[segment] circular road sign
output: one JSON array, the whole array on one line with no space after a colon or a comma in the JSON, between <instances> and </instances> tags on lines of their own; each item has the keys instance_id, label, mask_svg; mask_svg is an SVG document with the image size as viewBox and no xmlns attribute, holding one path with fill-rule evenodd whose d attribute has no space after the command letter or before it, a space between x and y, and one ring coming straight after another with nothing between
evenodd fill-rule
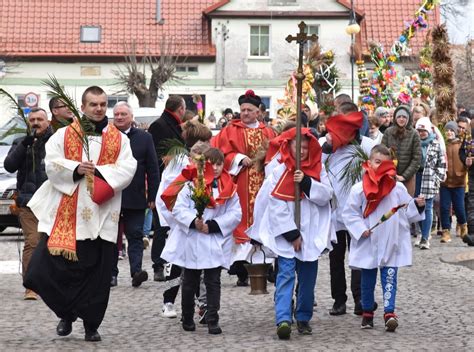
<instances>
[{"instance_id":1,"label":"circular road sign","mask_svg":"<svg viewBox=\"0 0 474 352\"><path fill-rule=\"evenodd\" d=\"M26 106L31 107L36 107L38 104L39 100L39 96L36 94L32 92L28 92L30 93L25 94L24 98L24 102Z\"/></svg>"}]
</instances>

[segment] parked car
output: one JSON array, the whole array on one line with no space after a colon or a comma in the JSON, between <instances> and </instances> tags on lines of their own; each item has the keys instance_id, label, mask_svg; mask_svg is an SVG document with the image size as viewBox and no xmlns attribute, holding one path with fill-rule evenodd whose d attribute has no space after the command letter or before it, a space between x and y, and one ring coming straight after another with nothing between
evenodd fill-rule
<instances>
[{"instance_id":1,"label":"parked car","mask_svg":"<svg viewBox=\"0 0 474 352\"><path fill-rule=\"evenodd\" d=\"M14 197L16 193L16 173L10 173L4 169L4 160L8 154L9 151L14 140L24 135L26 126L23 120L18 116L14 116L0 126L0 232L4 231L7 227L20 227L17 216L12 214L9 207L15 204Z\"/></svg>"}]
</instances>

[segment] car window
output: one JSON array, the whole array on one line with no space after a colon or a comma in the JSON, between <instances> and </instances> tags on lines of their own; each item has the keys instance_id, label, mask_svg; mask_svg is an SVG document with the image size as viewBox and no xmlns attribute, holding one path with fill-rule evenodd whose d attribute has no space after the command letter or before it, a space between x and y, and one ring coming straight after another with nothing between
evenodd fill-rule
<instances>
[{"instance_id":1,"label":"car window","mask_svg":"<svg viewBox=\"0 0 474 352\"><path fill-rule=\"evenodd\" d=\"M15 116L8 120L4 123L0 125L0 145L12 145L14 140L25 135L26 133L26 124L20 116Z\"/></svg>"}]
</instances>

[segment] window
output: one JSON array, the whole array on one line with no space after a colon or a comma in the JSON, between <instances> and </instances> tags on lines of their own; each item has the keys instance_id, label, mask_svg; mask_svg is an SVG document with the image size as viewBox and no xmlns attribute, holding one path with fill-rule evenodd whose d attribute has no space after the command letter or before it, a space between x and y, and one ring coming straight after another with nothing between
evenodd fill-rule
<instances>
[{"instance_id":1,"label":"window","mask_svg":"<svg viewBox=\"0 0 474 352\"><path fill-rule=\"evenodd\" d=\"M128 100L128 96L122 95L110 95L112 96L108 96L108 100L107 105L108 108L113 108L117 102L123 101L127 102Z\"/></svg>"},{"instance_id":2,"label":"window","mask_svg":"<svg viewBox=\"0 0 474 352\"><path fill-rule=\"evenodd\" d=\"M87 42L96 43L101 42L101 27L99 26L81 26L80 38L81 42Z\"/></svg>"},{"instance_id":3,"label":"window","mask_svg":"<svg viewBox=\"0 0 474 352\"><path fill-rule=\"evenodd\" d=\"M266 25L257 25L255 26L250 26L250 56L263 57L269 57L270 37L270 26Z\"/></svg>"},{"instance_id":4,"label":"window","mask_svg":"<svg viewBox=\"0 0 474 352\"><path fill-rule=\"evenodd\" d=\"M315 34L319 36L319 25L308 25L307 28L307 32L308 36ZM310 40L308 40L305 45L305 50L304 48L305 54L306 54L316 42L314 42Z\"/></svg>"},{"instance_id":5,"label":"window","mask_svg":"<svg viewBox=\"0 0 474 352\"><path fill-rule=\"evenodd\" d=\"M198 66L188 65L180 65L176 66L176 72L185 73L197 73L198 71Z\"/></svg>"},{"instance_id":6,"label":"window","mask_svg":"<svg viewBox=\"0 0 474 352\"><path fill-rule=\"evenodd\" d=\"M23 108L27 107L25 103L25 99L24 101L25 95L23 94L19 95L18 93L16 96L16 97L18 104L21 108Z\"/></svg>"},{"instance_id":7,"label":"window","mask_svg":"<svg viewBox=\"0 0 474 352\"><path fill-rule=\"evenodd\" d=\"M184 100L185 101L186 109L192 111L197 114L197 107L193 100L193 95L185 94L179 94ZM200 94L202 101L204 112L205 114L206 104L206 98L205 94Z\"/></svg>"}]
</instances>

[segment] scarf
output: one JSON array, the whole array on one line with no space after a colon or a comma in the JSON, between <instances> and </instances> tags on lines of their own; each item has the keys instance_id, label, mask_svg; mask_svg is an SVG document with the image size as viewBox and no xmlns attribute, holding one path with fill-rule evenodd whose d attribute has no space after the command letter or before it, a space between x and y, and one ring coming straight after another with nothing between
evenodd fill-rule
<instances>
[{"instance_id":1,"label":"scarf","mask_svg":"<svg viewBox=\"0 0 474 352\"><path fill-rule=\"evenodd\" d=\"M396 174L396 168L394 162L391 160L384 160L376 170L369 166L368 160L361 165L366 171L362 178L363 191L367 200L367 204L363 213L363 217L366 218L374 211L385 196L389 194L396 184L395 178Z\"/></svg>"},{"instance_id":2,"label":"scarf","mask_svg":"<svg viewBox=\"0 0 474 352\"><path fill-rule=\"evenodd\" d=\"M424 168L428 147L436 137L437 136L433 133L430 133L428 137L425 139L421 140L422 155L421 164L420 164L422 168Z\"/></svg>"},{"instance_id":3,"label":"scarf","mask_svg":"<svg viewBox=\"0 0 474 352\"><path fill-rule=\"evenodd\" d=\"M291 154L290 145L296 136L296 127L284 132L278 137L281 142L280 148L279 150L281 155L280 162L285 164L286 169L272 192L272 196L279 199L287 201L295 201L295 189L294 174L296 167L296 162ZM322 150L317 140L308 128L302 128L301 133L302 137L304 136L309 139L308 150L308 158L301 161L301 170L306 175L320 182L321 164L321 158ZM303 192L301 192L301 198L305 197L304 196Z\"/></svg>"},{"instance_id":4,"label":"scarf","mask_svg":"<svg viewBox=\"0 0 474 352\"><path fill-rule=\"evenodd\" d=\"M230 198L235 194L237 187L233 181L231 176L224 168L219 178L215 179L212 166L209 162L206 162L204 170L204 177L207 191L211 196L208 208L214 208L218 205L224 204L226 200ZM165 204L166 208L170 211L172 211L179 193L182 189L185 183L189 181L197 182L197 167L192 163L183 169L181 173L164 191L161 196L161 198ZM216 182L217 184L217 188L219 192L218 197L214 199L212 189Z\"/></svg>"},{"instance_id":5,"label":"scarf","mask_svg":"<svg viewBox=\"0 0 474 352\"><path fill-rule=\"evenodd\" d=\"M356 136L358 130L362 127L363 121L363 112L353 112L346 115L342 114L330 117L326 123L326 129L331 135L333 142L332 147L334 152L339 148L344 146L350 143Z\"/></svg>"}]
</instances>

